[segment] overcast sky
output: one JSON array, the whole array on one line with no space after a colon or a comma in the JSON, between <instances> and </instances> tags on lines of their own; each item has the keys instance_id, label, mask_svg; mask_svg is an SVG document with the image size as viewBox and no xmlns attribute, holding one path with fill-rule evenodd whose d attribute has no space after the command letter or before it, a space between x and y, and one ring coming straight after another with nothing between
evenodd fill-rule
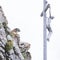
<instances>
[{"instance_id":1,"label":"overcast sky","mask_svg":"<svg viewBox=\"0 0 60 60\"><path fill-rule=\"evenodd\" d=\"M19 33L21 38L21 41L24 41L30 43L31 45L30 51L32 56L32 60L43 60L43 18L40 17L40 14L43 9L43 0L0 0L0 4L2 7L6 17L7 17L8 22L9 22L8 26L12 29L17 28L15 27L20 28L21 32ZM50 39L50 42L46 42L48 43L47 46L48 44L47 53L48 57L47 55L47 60L60 60L60 7L59 9L60 4L59 0L48 0L48 1L51 5L52 10L51 8L52 14L55 18L56 19L52 20L51 25L53 32L53 33Z\"/></svg>"}]
</instances>

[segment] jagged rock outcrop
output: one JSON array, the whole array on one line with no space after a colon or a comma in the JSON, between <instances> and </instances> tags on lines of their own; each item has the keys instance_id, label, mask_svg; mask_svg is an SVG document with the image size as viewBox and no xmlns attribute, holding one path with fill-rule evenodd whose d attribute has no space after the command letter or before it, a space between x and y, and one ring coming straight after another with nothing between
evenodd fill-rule
<instances>
[{"instance_id":1,"label":"jagged rock outcrop","mask_svg":"<svg viewBox=\"0 0 60 60\"><path fill-rule=\"evenodd\" d=\"M31 56L29 51L28 51L30 47L30 44L25 42L21 42L20 37L21 36L17 33L21 31L17 28L16 28L12 30L8 27L8 22L5 16L4 17L4 13L1 6L0 7L0 60L31 60Z\"/></svg>"}]
</instances>

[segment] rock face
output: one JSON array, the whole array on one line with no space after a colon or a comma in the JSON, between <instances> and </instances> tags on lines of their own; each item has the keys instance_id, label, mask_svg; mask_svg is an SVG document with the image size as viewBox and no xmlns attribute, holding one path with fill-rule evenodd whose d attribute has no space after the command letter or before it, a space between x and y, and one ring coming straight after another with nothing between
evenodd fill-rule
<instances>
[{"instance_id":1,"label":"rock face","mask_svg":"<svg viewBox=\"0 0 60 60\"><path fill-rule=\"evenodd\" d=\"M21 31L20 30L19 28L16 28L12 30L8 27L8 22L5 16L4 17L4 12L2 11L2 7L0 5L0 60L31 60L31 56L29 51L28 51L30 47L30 44L26 42L21 42L20 39L20 35L17 33Z\"/></svg>"}]
</instances>

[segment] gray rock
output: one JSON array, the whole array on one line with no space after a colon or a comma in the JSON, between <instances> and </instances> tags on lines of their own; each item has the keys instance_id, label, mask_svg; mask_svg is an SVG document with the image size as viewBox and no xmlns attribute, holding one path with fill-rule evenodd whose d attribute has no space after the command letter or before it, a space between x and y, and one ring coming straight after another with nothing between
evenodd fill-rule
<instances>
[{"instance_id":1,"label":"gray rock","mask_svg":"<svg viewBox=\"0 0 60 60\"><path fill-rule=\"evenodd\" d=\"M30 55L30 52L28 51L30 47L30 44L25 42L20 42L20 37L19 34L17 32L20 32L20 30L18 28L15 28L14 30L11 31L11 29L7 26L8 22L5 16L4 16L4 13L1 6L0 6L0 60L31 60L31 55ZM9 51L6 51L5 45L6 46L6 44L8 40L12 40L13 41L13 48L10 49ZM14 34L14 37L11 35L11 32ZM10 45L11 46L12 44ZM13 33L14 32L14 33ZM15 34L14 33L15 33Z\"/></svg>"}]
</instances>

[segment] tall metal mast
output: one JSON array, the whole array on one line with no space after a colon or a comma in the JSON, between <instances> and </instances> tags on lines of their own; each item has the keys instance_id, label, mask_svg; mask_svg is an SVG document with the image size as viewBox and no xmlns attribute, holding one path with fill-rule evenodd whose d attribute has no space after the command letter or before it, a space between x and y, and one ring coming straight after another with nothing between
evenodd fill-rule
<instances>
[{"instance_id":1,"label":"tall metal mast","mask_svg":"<svg viewBox=\"0 0 60 60\"><path fill-rule=\"evenodd\" d=\"M43 60L47 60L47 39L49 42L50 36L52 32L51 25L50 27L51 19L55 18L52 16L51 15L51 11L50 4L47 4L49 3L45 0L43 0L43 12L41 14L41 18L43 15ZM49 17L46 16L46 12L49 8ZM48 31L50 33L47 33L47 29ZM47 36L47 34L48 34L48 35Z\"/></svg>"},{"instance_id":2,"label":"tall metal mast","mask_svg":"<svg viewBox=\"0 0 60 60\"><path fill-rule=\"evenodd\" d=\"M43 60L47 60L47 44L46 37L47 39L46 33L47 35L46 30L46 14L45 10L46 6L46 0L43 0L43 5L44 3L43 8L43 41L44 39L43 44Z\"/></svg>"}]
</instances>

